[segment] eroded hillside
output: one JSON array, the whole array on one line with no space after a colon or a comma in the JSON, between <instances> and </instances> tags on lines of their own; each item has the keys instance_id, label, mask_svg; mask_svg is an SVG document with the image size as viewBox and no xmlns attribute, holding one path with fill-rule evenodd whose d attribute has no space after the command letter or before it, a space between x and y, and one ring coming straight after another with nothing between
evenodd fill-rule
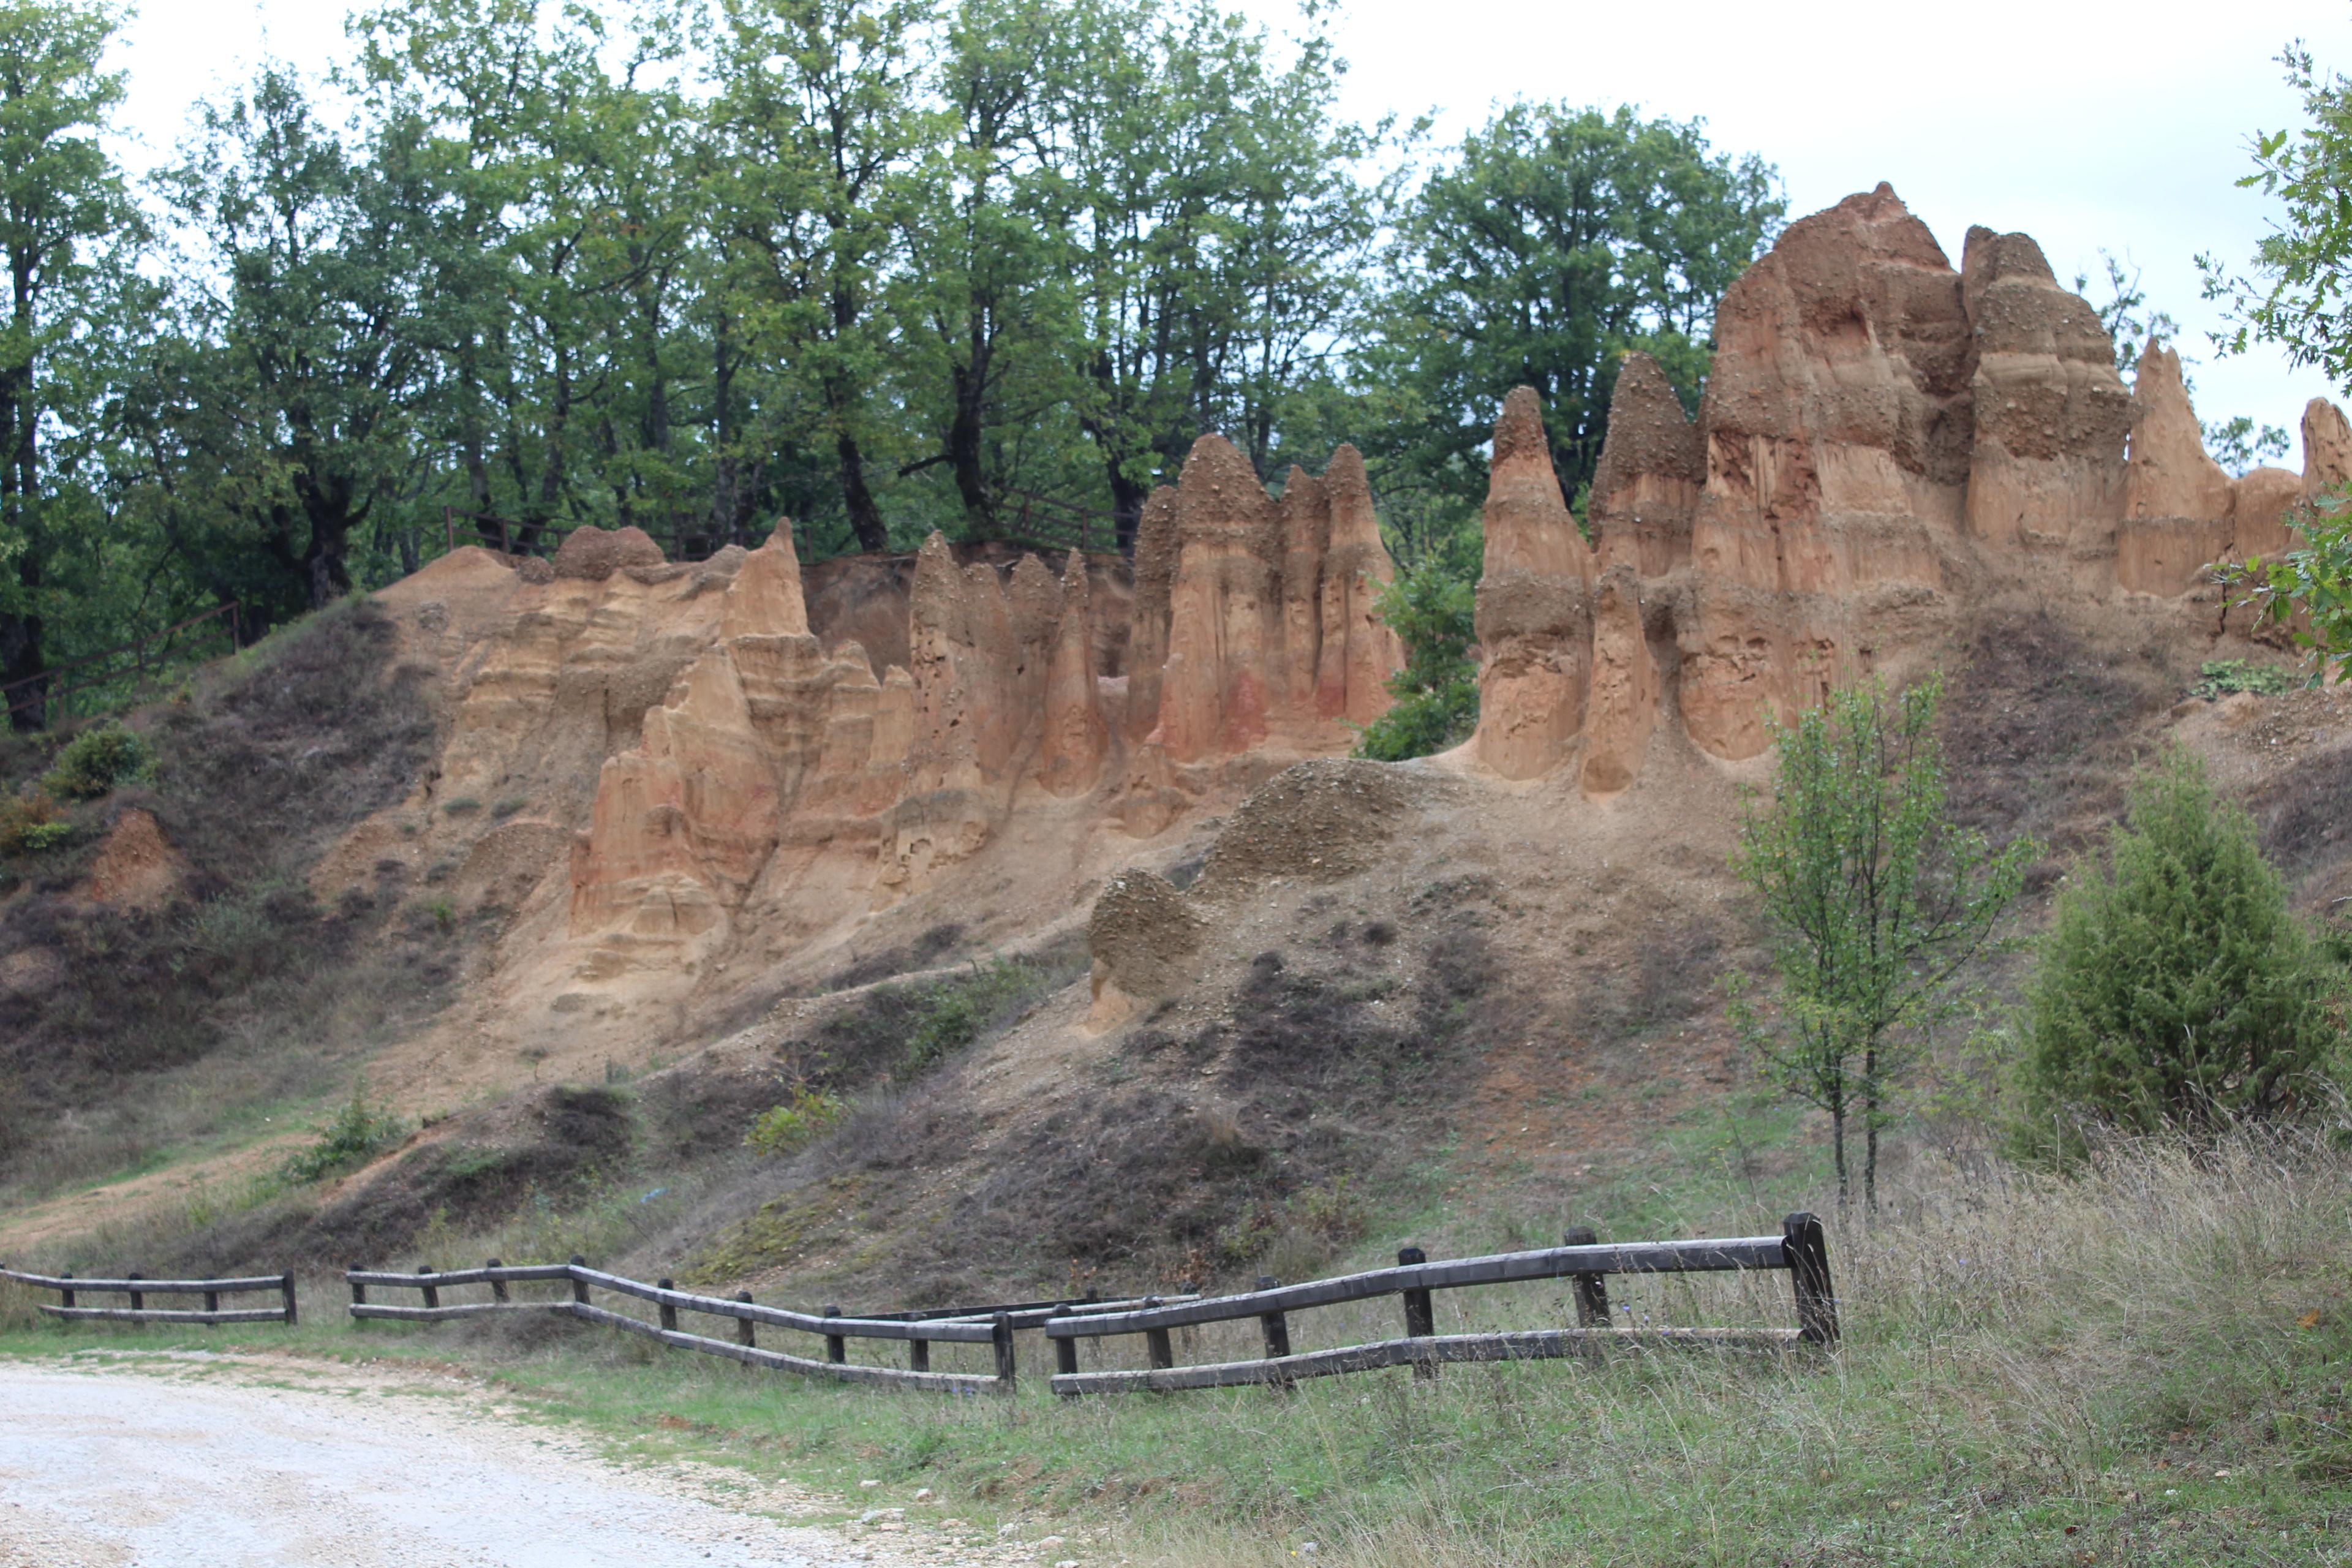
<instances>
[{"instance_id":1,"label":"eroded hillside","mask_svg":"<svg viewBox=\"0 0 2352 1568\"><path fill-rule=\"evenodd\" d=\"M2303 468L2228 477L2203 453L2176 361L2151 351L2126 389L2095 311L2058 286L2030 238L1975 229L1958 269L1885 186L1794 225L1724 300L1715 369L1695 422L1639 355L1622 374L1585 537L1561 500L1531 393L1513 395L1496 434L1478 607L1483 712L1475 739L1449 755L1394 766L1341 760L1401 657L1370 599L1391 570L1356 454L1270 490L1214 436L1148 508L1133 561L926 546L911 560L797 561L790 533L686 565L632 532L573 534L551 564L460 549L345 616L367 650L337 738L293 759L235 764L173 746L270 690L266 658L188 710L140 715L165 760L157 785L89 807L84 848L19 879L6 909L6 1004L49 1032L15 1058L58 1114L80 1116L164 1060L64 1075L105 932L189 928L268 879L216 862L256 855L303 911L307 983L328 987L414 948L421 977L360 1028L327 1015L295 1100L357 1070L421 1130L373 1166L174 1231L192 1257L380 1257L545 1215L535 1242L595 1237L683 1278L908 1299L1225 1276L1328 1257L1381 1219L1615 1179L1632 1159L1677 1158L1740 1072L1717 982L1750 942L1727 865L1743 788L1768 785L1767 725L1856 673L1948 673L1947 736L1961 808L1991 834L2038 834L2037 900L2111 818L2135 762L2171 741L2208 754L2318 910L2352 877L2336 835L2352 739L2334 693L2191 698L2206 660L2289 661L2248 636L2202 566L2291 542L2298 507L2352 471L2352 433L2328 404L2306 411ZM157 1200L153 1175L20 1211L0 1240L47 1247ZM291 767L272 808L300 822L245 850L209 847L194 805L241 801ZM265 1167L278 1134L241 1087L207 1127L216 1172ZM743 1150L752 1118L798 1090L846 1109L783 1154ZM140 914L91 869L107 856L194 868ZM35 1125L12 1167L22 1191L67 1132ZM324 802L299 782L315 754L352 782ZM226 1061L225 1017L187 1058Z\"/></svg>"}]
</instances>

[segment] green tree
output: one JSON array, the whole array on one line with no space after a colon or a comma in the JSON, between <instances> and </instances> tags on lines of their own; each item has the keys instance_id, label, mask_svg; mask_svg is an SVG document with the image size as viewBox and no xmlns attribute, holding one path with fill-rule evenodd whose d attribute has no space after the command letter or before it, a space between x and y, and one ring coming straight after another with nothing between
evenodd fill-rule
<instances>
[{"instance_id":1,"label":"green tree","mask_svg":"<svg viewBox=\"0 0 2352 1568\"><path fill-rule=\"evenodd\" d=\"M1395 701L1390 710L1362 729L1354 754L1373 760L1400 761L1440 752L1466 740L1475 727L1478 710L1477 666L1473 657L1477 541L1474 531L1456 534L1456 548L1433 552L1416 565L1405 567L1382 590L1377 602L1380 614L1403 642L1407 662L1387 680Z\"/></svg>"},{"instance_id":2,"label":"green tree","mask_svg":"<svg viewBox=\"0 0 2352 1568\"><path fill-rule=\"evenodd\" d=\"M1265 33L1204 0L1074 0L1053 30L1049 231L1060 238L1055 262L1076 297L1070 349L1074 411L1102 467L1121 544L1129 542L1154 479L1173 476L1198 434L1227 432L1265 474L1275 467L1286 415L1312 384L1325 378L1356 308L1360 275L1381 215L1381 191L1357 181L1353 167L1375 150L1381 135L1332 119L1342 65L1316 16L1287 63L1275 58Z\"/></svg>"},{"instance_id":3,"label":"green tree","mask_svg":"<svg viewBox=\"0 0 2352 1568\"><path fill-rule=\"evenodd\" d=\"M779 444L829 454L852 534L864 551L887 550L890 535L867 472L877 449L891 447L897 427L878 391L886 384L895 334L884 296L899 252L908 173L927 127L918 105L925 34L934 16L928 0L724 0L714 63L719 92L710 106L714 245L719 257L713 375L719 463L756 469ZM748 495L760 487L749 479L736 487Z\"/></svg>"},{"instance_id":4,"label":"green tree","mask_svg":"<svg viewBox=\"0 0 2352 1568\"><path fill-rule=\"evenodd\" d=\"M1747 1002L1743 977L1734 976L1734 1019L1769 1074L1788 1090L1828 1111L1841 1202L1848 1195L1847 1122L1858 1113L1864 1131L1864 1196L1874 1207L1878 1144L1890 1091L1927 1032L1959 1005L1955 983L2016 897L2037 847L2022 838L1996 852L1948 813L1943 752L1935 727L1941 681L1931 678L1891 698L1876 679L1832 691L1826 701L1772 731L1779 769L1771 799L1745 812L1733 867L1757 896L1768 928L1779 985L1766 1008Z\"/></svg>"},{"instance_id":5,"label":"green tree","mask_svg":"<svg viewBox=\"0 0 2352 1568\"><path fill-rule=\"evenodd\" d=\"M418 280L431 276L428 219L437 197L414 123L393 122L356 153L321 121L290 67L268 65L246 93L204 110L194 155L161 182L194 251L177 279L179 329L156 345L145 405L147 449L163 455L154 481L178 489L177 547L268 619L321 606L352 589L354 535L413 478L422 458L413 430L415 411L433 388L435 363L421 321Z\"/></svg>"},{"instance_id":6,"label":"green tree","mask_svg":"<svg viewBox=\"0 0 2352 1568\"><path fill-rule=\"evenodd\" d=\"M1529 384L1540 393L1563 496L1577 498L1598 464L1617 366L1629 348L1653 353L1687 404L1694 407L1711 357L1713 311L1723 292L1777 232L1784 210L1774 169L1757 157L1715 153L1699 122L1521 101L1511 104L1465 141L1454 163L1431 175L1406 205L1389 260L1396 282L1358 368L1361 378L1394 386L1398 420L1379 448L1399 473L1475 506L1485 467L1475 460L1507 391Z\"/></svg>"},{"instance_id":7,"label":"green tree","mask_svg":"<svg viewBox=\"0 0 2352 1568\"><path fill-rule=\"evenodd\" d=\"M2142 1131L2278 1111L2305 1095L2340 1042L2328 1005L2329 970L2309 935L2289 909L2284 881L2261 854L2251 821L2216 794L2195 757L2179 751L2135 782L2126 820L2112 829L2104 864L2083 867L2063 893L2029 997L2029 1028L2023 1074L2028 1115L2023 1135L2035 1147L2062 1150L2077 1139L2080 1122L2095 1120Z\"/></svg>"},{"instance_id":8,"label":"green tree","mask_svg":"<svg viewBox=\"0 0 2352 1568\"><path fill-rule=\"evenodd\" d=\"M65 558L105 522L88 472L60 471L58 448L86 447L102 394L87 373L119 328L144 226L100 138L124 93L121 74L101 68L101 58L120 21L112 6L66 0L14 0L0 7L0 264L6 267L10 298L0 329L0 685L37 679L50 668L46 637ZM46 717L37 699L16 704L10 721L19 728L38 728Z\"/></svg>"},{"instance_id":9,"label":"green tree","mask_svg":"<svg viewBox=\"0 0 2352 1568\"><path fill-rule=\"evenodd\" d=\"M2224 353L2242 353L2255 342L2283 347L2292 364L2317 366L2339 385L2352 385L2352 326L2343 309L2343 277L2352 256L2352 205L2346 201L2347 166L2352 168L2352 78L2318 71L2309 50L2298 41L2279 57L2288 82L2301 96L2306 123L2296 129L2257 132L2252 140L2254 168L2236 183L2277 199L2284 212L2256 247L2250 272L2240 273L2210 253L2198 257L2206 299L2221 303L2229 330L2217 343Z\"/></svg>"}]
</instances>

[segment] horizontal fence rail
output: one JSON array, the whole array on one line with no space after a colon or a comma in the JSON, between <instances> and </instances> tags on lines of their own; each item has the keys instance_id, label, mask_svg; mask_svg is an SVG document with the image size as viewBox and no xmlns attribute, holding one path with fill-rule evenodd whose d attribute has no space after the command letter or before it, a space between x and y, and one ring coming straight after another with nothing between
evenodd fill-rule
<instances>
[{"instance_id":1,"label":"horizontal fence rail","mask_svg":"<svg viewBox=\"0 0 2352 1568\"><path fill-rule=\"evenodd\" d=\"M289 1325L297 1323L298 1307L295 1279L291 1271L279 1275L205 1279L148 1279L134 1274L121 1279L79 1279L70 1274L47 1276L0 1268L0 1279L60 1293L60 1303L35 1303L39 1312L61 1319L119 1321L209 1324L280 1322ZM266 1292L279 1296L279 1304L269 1308L221 1309L220 1297L230 1294ZM150 1295L203 1297L203 1310L149 1309L144 1300ZM78 1297L88 1294L117 1294L128 1296L128 1307L91 1307L79 1304Z\"/></svg>"},{"instance_id":2,"label":"horizontal fence rail","mask_svg":"<svg viewBox=\"0 0 2352 1568\"><path fill-rule=\"evenodd\" d=\"M1659 1243L1600 1244L1590 1230L1570 1231L1560 1247L1431 1262L1415 1247L1400 1252L1398 1267L1285 1287L1264 1279L1258 1290L1224 1297L1087 1314L1058 1312L1043 1326L1056 1357L1052 1389L1064 1395L1148 1390L1164 1392L1256 1384L1287 1384L1298 1379L1408 1364L1427 1377L1442 1363L1563 1357L1627 1344L1763 1347L1834 1343L1839 1327L1822 1229L1815 1215L1790 1215L1780 1236ZM1790 1278L1797 1321L1795 1328L1723 1330L1613 1327L1607 1295L1607 1276L1696 1272L1784 1270ZM1578 1328L1440 1336L1434 1332L1433 1291L1547 1279L1569 1279L1575 1286ZM1391 1295L1401 1299L1404 1337L1301 1354L1291 1352L1287 1313ZM1171 1329L1257 1319L1266 1352L1260 1359L1178 1367L1174 1363ZM1146 1339L1147 1369L1080 1372L1076 1354L1080 1340L1141 1333Z\"/></svg>"},{"instance_id":3,"label":"horizontal fence rail","mask_svg":"<svg viewBox=\"0 0 2352 1568\"><path fill-rule=\"evenodd\" d=\"M1123 1308L1131 1303L1024 1303L1018 1311L959 1308L953 1317L900 1314L867 1317L844 1315L836 1308L814 1313L758 1304L744 1291L731 1299L679 1290L667 1279L650 1284L591 1268L577 1256L567 1264L509 1267L493 1259L480 1268L402 1272L352 1268L344 1275L352 1295L348 1313L354 1320L435 1321L506 1312L552 1312L653 1338L675 1348L835 1381L958 1394L1012 1393L1018 1376L1012 1333L1027 1318L1041 1323L1055 1310L1089 1307ZM934 1342L989 1345L994 1371L986 1374L931 1371L929 1352ZM904 1369L851 1363L845 1356L848 1340L903 1342L908 1363ZM757 1344L760 1324L821 1337L824 1359L795 1355ZM679 1327L680 1311L729 1320L735 1325L732 1340L686 1331ZM653 1321L594 1303L592 1289L645 1301L657 1309ZM568 1281L568 1297L516 1300L508 1288L516 1283ZM443 1303L441 1289L469 1285L488 1285L490 1300ZM420 1307L369 1300L370 1288L419 1291Z\"/></svg>"}]
</instances>

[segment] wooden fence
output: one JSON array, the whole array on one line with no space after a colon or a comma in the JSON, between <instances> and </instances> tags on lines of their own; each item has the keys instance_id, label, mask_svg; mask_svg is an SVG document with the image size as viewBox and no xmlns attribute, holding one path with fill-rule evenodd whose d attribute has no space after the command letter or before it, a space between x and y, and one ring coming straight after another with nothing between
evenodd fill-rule
<instances>
[{"instance_id":1,"label":"wooden fence","mask_svg":"<svg viewBox=\"0 0 2352 1568\"><path fill-rule=\"evenodd\" d=\"M5 700L5 713L11 718L22 712L32 712L39 724L69 715L70 698L129 676L147 673L149 646L161 642L165 658L181 634L216 621L225 621L230 652L245 645L245 627L238 601L230 600L117 647L39 671L0 686L0 700ZM126 653L131 656L129 668L101 668Z\"/></svg>"},{"instance_id":2,"label":"wooden fence","mask_svg":"<svg viewBox=\"0 0 2352 1568\"><path fill-rule=\"evenodd\" d=\"M837 1307L812 1314L755 1303L747 1291L730 1299L678 1290L667 1278L650 1284L592 1268L577 1256L563 1265L507 1266L493 1258L478 1269L397 1272L351 1268L344 1277L352 1292L349 1313L355 1320L431 1321L516 1311L551 1311L647 1336L668 1345L751 1364L845 1382L959 1394L1012 1393L1017 1373L1013 1334L1016 1329L1036 1329L1060 1314L1114 1311L1139 1305L1139 1301L1055 1301L862 1317L843 1315ZM989 1345L994 1371L986 1374L931 1371L930 1348L935 1342ZM822 1338L824 1361L759 1346L755 1331L763 1324ZM853 1339L903 1342L908 1364L905 1369L854 1363L847 1360L847 1343ZM733 1340L684 1331L678 1325L681 1311L733 1321ZM649 1302L657 1310L653 1321L596 1304L591 1289ZM518 1283L569 1282L569 1296L518 1300L509 1288ZM416 1290L423 1305L408 1306L369 1301L370 1288ZM441 1290L468 1285L488 1285L489 1300L443 1303Z\"/></svg>"},{"instance_id":3,"label":"wooden fence","mask_svg":"<svg viewBox=\"0 0 2352 1568\"><path fill-rule=\"evenodd\" d=\"M1301 1379L1403 1365L1428 1378L1443 1364L1558 1358L1625 1345L1782 1348L1835 1343L1840 1324L1822 1224L1812 1214L1788 1215L1780 1235L1668 1242L1601 1244L1590 1229L1570 1230L1558 1247L1430 1262L1418 1247L1401 1251L1396 1267L1286 1286L1262 1278L1257 1290L1229 1296L1041 1301L865 1315L807 1312L679 1289L667 1278L650 1284L590 1268L580 1256L562 1264L396 1271L349 1268L350 1319L429 1322L512 1312L552 1312L649 1337L672 1347L795 1373L871 1385L960 1394L1013 1393L1016 1383L1015 1331L1042 1330L1055 1356L1051 1389L1061 1395L1265 1384L1286 1387ZM61 1305L39 1304L50 1316L128 1321L215 1323L297 1321L293 1275L204 1280L79 1279L0 1269L0 1278L63 1293ZM1786 1275L1796 1317L1793 1328L1622 1327L1613 1322L1607 1278L1709 1272ZM1452 1334L1435 1332L1436 1291L1562 1279L1573 1286L1577 1326ZM1301 1353L1292 1351L1289 1313L1391 1296L1400 1299L1402 1335ZM1171 1331L1255 1320L1265 1353L1253 1359L1176 1365ZM1079 1342L1141 1335L1147 1366L1080 1371ZM933 1344L990 1346L991 1373L932 1370ZM822 1340L823 1360L761 1346L756 1331L762 1324ZM905 1367L851 1363L851 1340L904 1344ZM283 1304L268 1310L221 1310L222 1294L278 1291ZM149 1294L203 1295L204 1310L147 1310ZM731 1321L731 1339L681 1329L681 1312ZM595 1290L652 1305L652 1320L595 1302ZM127 1294L129 1308L79 1306L78 1293ZM416 1291L418 1306L370 1300L370 1289ZM488 1299L444 1302L443 1290L487 1286ZM512 1286L566 1285L554 1296L517 1298Z\"/></svg>"},{"instance_id":4,"label":"wooden fence","mask_svg":"<svg viewBox=\"0 0 2352 1568\"><path fill-rule=\"evenodd\" d=\"M48 1276L0 1268L0 1279L61 1293L59 1304L36 1303L39 1312L62 1319L146 1322L215 1324L268 1322L297 1323L298 1306L294 1274L193 1280L147 1279L134 1274L123 1279L78 1279L70 1274ZM268 1308L221 1309L222 1295L257 1292L278 1293L280 1304ZM148 1309L144 1300L149 1295L203 1296L203 1310ZM82 1306L77 1297L94 1293L127 1295L128 1308Z\"/></svg>"},{"instance_id":5,"label":"wooden fence","mask_svg":"<svg viewBox=\"0 0 2352 1568\"><path fill-rule=\"evenodd\" d=\"M1259 1384L1286 1386L1299 1379L1410 1364L1418 1377L1432 1377L1442 1363L1540 1359L1596 1352L1607 1345L1634 1343L1769 1347L1835 1342L1839 1324L1821 1222L1810 1213L1789 1215L1782 1235L1664 1243L1599 1244L1590 1230L1570 1231L1560 1247L1431 1263L1417 1247L1400 1251L1398 1267L1285 1287L1265 1279L1254 1293L1082 1316L1057 1315L1044 1326L1056 1355L1051 1388L1064 1396L1141 1390L1163 1392ZM1783 1329L1745 1330L1613 1327L1605 1280L1609 1275L1784 1270L1790 1281L1797 1325ZM1560 1278L1573 1281L1579 1323L1577 1328L1441 1335L1434 1331L1433 1291ZM1391 1295L1401 1298L1403 1336L1300 1354L1292 1353L1287 1313ZM1255 1318L1262 1329L1265 1356L1244 1361L1176 1366L1170 1331L1181 1327ZM1077 1353L1080 1340L1143 1334L1149 1366L1136 1370L1079 1371Z\"/></svg>"}]
</instances>

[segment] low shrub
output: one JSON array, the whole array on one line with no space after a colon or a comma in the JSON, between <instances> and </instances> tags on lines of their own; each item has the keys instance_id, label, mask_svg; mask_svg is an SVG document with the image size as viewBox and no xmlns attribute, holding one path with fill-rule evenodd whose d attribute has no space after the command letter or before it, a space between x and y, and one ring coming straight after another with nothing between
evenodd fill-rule
<instances>
[{"instance_id":1,"label":"low shrub","mask_svg":"<svg viewBox=\"0 0 2352 1568\"><path fill-rule=\"evenodd\" d=\"M118 724L110 724L79 734L63 748L43 783L43 788L52 795L69 800L93 799L104 795L119 783L146 775L152 770L152 757L146 745L138 735Z\"/></svg>"},{"instance_id":2,"label":"low shrub","mask_svg":"<svg viewBox=\"0 0 2352 1568\"><path fill-rule=\"evenodd\" d=\"M744 1140L747 1145L761 1154L781 1155L797 1151L827 1131L842 1119L848 1106L839 1096L802 1084L794 1084L789 1099L760 1114Z\"/></svg>"},{"instance_id":3,"label":"low shrub","mask_svg":"<svg viewBox=\"0 0 2352 1568\"><path fill-rule=\"evenodd\" d=\"M2191 696L2210 700L2242 692L2261 695L2278 695L2307 685L2307 677L2287 668L2235 659L2205 661L2200 668L2200 679L2191 687Z\"/></svg>"},{"instance_id":4,"label":"low shrub","mask_svg":"<svg viewBox=\"0 0 2352 1568\"><path fill-rule=\"evenodd\" d=\"M387 1108L370 1104L362 1079L355 1085L352 1098L321 1131L316 1144L289 1157L281 1169L285 1179L295 1184L310 1184L357 1168L408 1135L409 1125Z\"/></svg>"},{"instance_id":5,"label":"low shrub","mask_svg":"<svg viewBox=\"0 0 2352 1568\"><path fill-rule=\"evenodd\" d=\"M54 847L70 837L72 826L62 819L57 802L45 792L35 790L0 800L0 855L34 854Z\"/></svg>"}]
</instances>

